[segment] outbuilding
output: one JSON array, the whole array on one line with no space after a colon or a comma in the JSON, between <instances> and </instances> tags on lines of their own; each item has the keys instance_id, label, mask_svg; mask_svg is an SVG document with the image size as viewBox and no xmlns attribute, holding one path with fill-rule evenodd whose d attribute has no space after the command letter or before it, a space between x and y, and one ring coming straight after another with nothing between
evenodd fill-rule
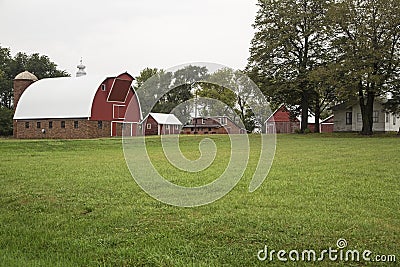
<instances>
[{"instance_id":1,"label":"outbuilding","mask_svg":"<svg viewBox=\"0 0 400 267\"><path fill-rule=\"evenodd\" d=\"M190 123L186 124L183 128L182 133L187 134L246 134L246 129L240 126L227 116L215 116L213 117L196 117L191 119Z\"/></svg>"},{"instance_id":2,"label":"outbuilding","mask_svg":"<svg viewBox=\"0 0 400 267\"><path fill-rule=\"evenodd\" d=\"M173 114L153 113L149 113L144 120L144 127L143 132L144 130L144 135L163 135L178 134L180 133L182 124L177 117Z\"/></svg>"},{"instance_id":3,"label":"outbuilding","mask_svg":"<svg viewBox=\"0 0 400 267\"><path fill-rule=\"evenodd\" d=\"M300 129L300 120L294 116L292 116L290 112L286 107L286 106L282 104L265 122L266 128L266 133L294 133L296 129Z\"/></svg>"}]
</instances>

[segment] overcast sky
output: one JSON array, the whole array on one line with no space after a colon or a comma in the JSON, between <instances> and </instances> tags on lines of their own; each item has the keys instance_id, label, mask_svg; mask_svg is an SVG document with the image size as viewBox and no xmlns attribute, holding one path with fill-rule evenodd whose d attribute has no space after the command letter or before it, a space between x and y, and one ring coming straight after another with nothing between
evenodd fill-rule
<instances>
[{"instance_id":1,"label":"overcast sky","mask_svg":"<svg viewBox=\"0 0 400 267\"><path fill-rule=\"evenodd\" d=\"M243 69L249 56L250 42L254 33L252 26L257 11L256 0L92 0L82 1L72 0L68 1L44 0L27 1L17 0L0 0L0 46L11 48L12 55L20 51L30 54L37 52L48 56L63 70L75 75L77 65L82 56L88 74L103 74L112 75L127 71L135 76L145 67L167 68L191 62L210 62L222 64L235 69Z\"/></svg>"}]
</instances>

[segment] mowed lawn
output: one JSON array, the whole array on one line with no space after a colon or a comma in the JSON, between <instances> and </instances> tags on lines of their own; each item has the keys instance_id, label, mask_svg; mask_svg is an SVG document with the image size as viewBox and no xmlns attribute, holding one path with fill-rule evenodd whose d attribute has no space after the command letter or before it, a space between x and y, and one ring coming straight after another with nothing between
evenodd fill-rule
<instances>
[{"instance_id":1,"label":"mowed lawn","mask_svg":"<svg viewBox=\"0 0 400 267\"><path fill-rule=\"evenodd\" d=\"M0 139L0 266L282 266L279 260L260 262L256 254L267 245L269 249L290 251L312 249L318 252L330 247L335 248L338 238L347 239L348 249L371 250L374 254L395 255L399 265L400 259L400 138L394 136L365 138L354 135L312 135L279 135L275 159L270 174L260 188L252 194L247 190L257 162L255 148L259 145L257 136L250 136L252 155L245 175L234 189L223 198L207 206L192 208L173 207L159 202L142 191L131 176L125 162L120 139L80 140L22 140ZM179 171L171 170L163 157L158 138L148 138L148 145L152 157L160 171L164 170L175 183L200 185L203 181ZM219 175L229 153L229 143L224 136L213 136L221 155L216 158L216 167L212 166L199 176L206 183L212 181L212 174ZM194 159L199 156L198 145L201 137L187 136L181 138L181 148L187 157ZM332 262L327 259L319 266L395 266L396 263ZM309 265L302 261L285 263L289 266Z\"/></svg>"}]
</instances>

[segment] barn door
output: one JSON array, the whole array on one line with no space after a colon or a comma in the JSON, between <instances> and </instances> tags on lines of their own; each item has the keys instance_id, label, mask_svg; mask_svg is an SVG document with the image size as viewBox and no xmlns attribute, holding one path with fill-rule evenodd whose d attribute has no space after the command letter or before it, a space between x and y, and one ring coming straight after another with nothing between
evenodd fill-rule
<instances>
[{"instance_id":1,"label":"barn door","mask_svg":"<svg viewBox=\"0 0 400 267\"><path fill-rule=\"evenodd\" d=\"M115 122L112 122L111 129L111 135L112 137L116 137L117 135L117 124L119 123Z\"/></svg>"}]
</instances>

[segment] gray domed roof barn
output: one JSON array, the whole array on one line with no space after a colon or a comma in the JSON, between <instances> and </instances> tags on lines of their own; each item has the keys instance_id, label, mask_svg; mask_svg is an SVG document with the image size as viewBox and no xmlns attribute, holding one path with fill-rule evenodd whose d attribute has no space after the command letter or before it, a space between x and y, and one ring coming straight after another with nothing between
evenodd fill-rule
<instances>
[{"instance_id":1,"label":"gray domed roof barn","mask_svg":"<svg viewBox=\"0 0 400 267\"><path fill-rule=\"evenodd\" d=\"M14 79L14 138L53 138L70 139L97 138L119 136L123 133L127 136L136 135L141 118L141 111L137 96L132 86L133 78L128 72L115 76L98 76L68 77L47 78L35 81L36 77L25 71Z\"/></svg>"}]
</instances>

